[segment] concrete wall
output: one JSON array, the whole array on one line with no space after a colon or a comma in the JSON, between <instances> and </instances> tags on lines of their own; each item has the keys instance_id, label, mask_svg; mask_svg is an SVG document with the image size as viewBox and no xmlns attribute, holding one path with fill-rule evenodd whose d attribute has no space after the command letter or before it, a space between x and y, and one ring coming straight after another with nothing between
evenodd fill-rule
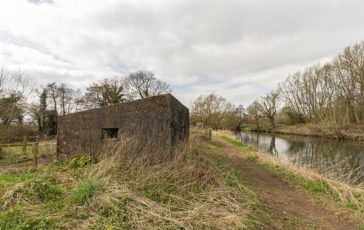
<instances>
[{"instance_id":1,"label":"concrete wall","mask_svg":"<svg viewBox=\"0 0 364 230\"><path fill-rule=\"evenodd\" d=\"M117 142L124 138L132 138L134 143L139 143L143 148L147 148L147 145L154 145L148 149L153 149L153 152L162 151L171 156L178 146L182 146L188 144L189 136L189 110L170 94L167 94L138 100L75 113L59 117L58 121L57 148L58 154L68 156L76 154L81 154L90 153L94 155L102 154L105 142L110 140L104 138L105 135L103 129L118 128L118 138L115 142Z\"/></svg>"}]
</instances>

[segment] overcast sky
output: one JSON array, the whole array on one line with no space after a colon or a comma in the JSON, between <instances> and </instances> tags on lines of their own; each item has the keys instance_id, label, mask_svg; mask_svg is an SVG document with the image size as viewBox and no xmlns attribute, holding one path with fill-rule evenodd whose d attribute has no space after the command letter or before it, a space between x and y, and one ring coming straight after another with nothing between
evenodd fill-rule
<instances>
[{"instance_id":1,"label":"overcast sky","mask_svg":"<svg viewBox=\"0 0 364 230\"><path fill-rule=\"evenodd\" d=\"M126 74L140 69L154 71L157 77L170 84L176 97L189 106L198 95L213 92L224 96L233 103L246 105L254 99L273 89L291 73L320 62L324 63L341 51L347 46L364 40L364 0L358 0L239 0L127 0L0 0L0 64L10 68L20 68L28 75L36 79L40 84L53 81L66 83L76 88L85 89L89 83L118 74Z\"/></svg>"}]
</instances>

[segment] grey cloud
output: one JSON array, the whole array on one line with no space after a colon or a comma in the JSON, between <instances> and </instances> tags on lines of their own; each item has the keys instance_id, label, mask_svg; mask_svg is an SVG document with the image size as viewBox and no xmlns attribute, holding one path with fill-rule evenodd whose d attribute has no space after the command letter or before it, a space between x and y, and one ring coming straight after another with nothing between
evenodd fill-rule
<instances>
[{"instance_id":1,"label":"grey cloud","mask_svg":"<svg viewBox=\"0 0 364 230\"><path fill-rule=\"evenodd\" d=\"M54 2L51 0L27 0L28 2L36 4L49 3L49 4Z\"/></svg>"},{"instance_id":2,"label":"grey cloud","mask_svg":"<svg viewBox=\"0 0 364 230\"><path fill-rule=\"evenodd\" d=\"M235 102L247 103L267 90L272 89L292 71L300 70L307 65L334 56L345 47L364 38L363 16L364 2L353 0L318 0L296 1L287 0L267 1L203 0L169 1L117 1L111 0L104 2L77 1L77 8L71 0L55 0L52 7L47 4L37 4L34 14L20 20L18 29L0 28L0 32L10 38L21 38L26 48L38 50L46 56L33 52L34 58L27 64L37 70L44 69L43 80L52 80L53 72L62 73L59 78L86 87L92 80L119 73L123 74L140 69L146 69L154 71L158 77L179 88L177 92L180 96L189 100L200 93L220 92ZM23 61L21 49L9 48L2 44L18 45L0 36L0 60L6 60L5 52L13 52L13 60ZM85 73L90 74L95 73L95 78L85 77ZM59 60L65 65L60 65Z\"/></svg>"}]
</instances>

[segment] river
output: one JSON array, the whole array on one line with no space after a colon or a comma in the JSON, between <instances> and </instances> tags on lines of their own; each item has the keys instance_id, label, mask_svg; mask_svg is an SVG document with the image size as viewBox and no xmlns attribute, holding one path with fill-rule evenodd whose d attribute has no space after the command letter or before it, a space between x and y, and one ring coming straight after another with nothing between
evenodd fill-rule
<instances>
[{"instance_id":1,"label":"river","mask_svg":"<svg viewBox=\"0 0 364 230\"><path fill-rule=\"evenodd\" d=\"M261 152L277 157L286 163L299 165L314 169L314 170L323 175L328 176L334 179L355 185L364 184L364 144L351 141L341 141L333 139L292 135L281 135L265 133L241 132L237 134L237 139L243 143L257 148Z\"/></svg>"}]
</instances>

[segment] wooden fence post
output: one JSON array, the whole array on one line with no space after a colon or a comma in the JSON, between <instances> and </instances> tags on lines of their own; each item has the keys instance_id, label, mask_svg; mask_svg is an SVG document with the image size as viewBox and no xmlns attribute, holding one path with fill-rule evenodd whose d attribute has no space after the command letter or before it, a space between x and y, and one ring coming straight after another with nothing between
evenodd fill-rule
<instances>
[{"instance_id":1,"label":"wooden fence post","mask_svg":"<svg viewBox=\"0 0 364 230\"><path fill-rule=\"evenodd\" d=\"M37 169L38 163L38 143L33 143L32 145L32 149L33 157L34 167L36 167Z\"/></svg>"},{"instance_id":2,"label":"wooden fence post","mask_svg":"<svg viewBox=\"0 0 364 230\"><path fill-rule=\"evenodd\" d=\"M27 136L23 136L23 154L26 154L27 142Z\"/></svg>"},{"instance_id":3,"label":"wooden fence post","mask_svg":"<svg viewBox=\"0 0 364 230\"><path fill-rule=\"evenodd\" d=\"M58 160L60 160L60 155L59 151L58 144L56 141L55 144L56 158Z\"/></svg>"}]
</instances>

